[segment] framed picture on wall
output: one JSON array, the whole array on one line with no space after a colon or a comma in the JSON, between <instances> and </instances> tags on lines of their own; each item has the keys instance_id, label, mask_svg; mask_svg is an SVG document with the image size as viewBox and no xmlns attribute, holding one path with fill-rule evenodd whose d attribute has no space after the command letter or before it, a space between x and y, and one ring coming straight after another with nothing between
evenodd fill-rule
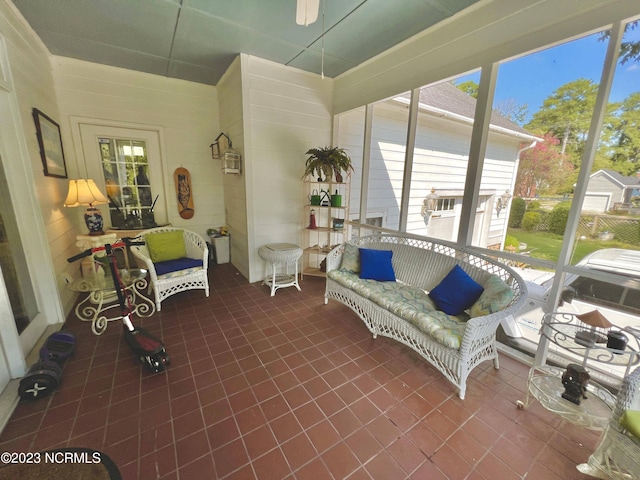
<instances>
[{"instance_id":1,"label":"framed picture on wall","mask_svg":"<svg viewBox=\"0 0 640 480\"><path fill-rule=\"evenodd\" d=\"M45 114L36 108L33 108L32 113L35 121L37 137L45 176L49 176L68 179L60 129L58 124Z\"/></svg>"}]
</instances>

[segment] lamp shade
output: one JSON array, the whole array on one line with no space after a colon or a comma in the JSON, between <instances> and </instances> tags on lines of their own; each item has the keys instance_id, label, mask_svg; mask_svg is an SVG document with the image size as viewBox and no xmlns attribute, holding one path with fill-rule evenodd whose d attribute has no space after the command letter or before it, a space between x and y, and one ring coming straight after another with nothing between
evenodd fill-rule
<instances>
[{"instance_id":1,"label":"lamp shade","mask_svg":"<svg viewBox=\"0 0 640 480\"><path fill-rule=\"evenodd\" d=\"M95 183L93 179L78 179L76 180L69 180L69 187L67 196L64 202L65 207L87 206L87 209L84 215L85 222L89 231L89 235L103 235L103 218L100 211L94 205L109 203L104 194L100 191Z\"/></svg>"},{"instance_id":2,"label":"lamp shade","mask_svg":"<svg viewBox=\"0 0 640 480\"><path fill-rule=\"evenodd\" d=\"M93 179L79 179L77 180L69 180L69 187L67 196L64 202L64 207L90 206L109 203L104 194L98 188Z\"/></svg>"}]
</instances>

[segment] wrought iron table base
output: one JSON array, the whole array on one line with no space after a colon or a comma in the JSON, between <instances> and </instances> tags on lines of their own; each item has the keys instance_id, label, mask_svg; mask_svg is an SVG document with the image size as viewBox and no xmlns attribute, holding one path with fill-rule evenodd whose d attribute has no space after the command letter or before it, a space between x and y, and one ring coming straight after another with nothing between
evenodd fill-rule
<instances>
[{"instance_id":1,"label":"wrought iron table base","mask_svg":"<svg viewBox=\"0 0 640 480\"><path fill-rule=\"evenodd\" d=\"M91 329L95 335L101 335L106 329L109 321L121 320L123 316L115 291L103 290L90 291L85 299L78 303L75 310L77 317L82 321L87 322L91 322ZM148 285L146 278L142 278L125 287L126 301L132 305L132 314L142 317L148 317L155 313L155 303L141 293ZM105 313L115 309L114 316L107 316Z\"/></svg>"}]
</instances>

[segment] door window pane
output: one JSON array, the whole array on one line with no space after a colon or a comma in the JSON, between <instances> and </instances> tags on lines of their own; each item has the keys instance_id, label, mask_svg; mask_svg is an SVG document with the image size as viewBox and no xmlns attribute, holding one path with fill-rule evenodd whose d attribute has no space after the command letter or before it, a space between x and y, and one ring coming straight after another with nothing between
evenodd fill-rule
<instances>
[{"instance_id":1,"label":"door window pane","mask_svg":"<svg viewBox=\"0 0 640 480\"><path fill-rule=\"evenodd\" d=\"M141 228L149 228L155 226L155 222L153 210L155 200L150 182L150 166L148 161L146 145L144 141L137 140L106 138L98 139L101 155L106 189L109 200L109 210L112 227L132 229Z\"/></svg>"}]
</instances>

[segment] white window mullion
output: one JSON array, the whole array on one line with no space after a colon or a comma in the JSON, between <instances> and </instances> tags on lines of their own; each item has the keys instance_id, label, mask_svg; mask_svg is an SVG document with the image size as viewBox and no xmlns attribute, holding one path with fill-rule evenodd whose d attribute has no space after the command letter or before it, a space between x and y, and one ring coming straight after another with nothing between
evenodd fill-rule
<instances>
[{"instance_id":1,"label":"white window mullion","mask_svg":"<svg viewBox=\"0 0 640 480\"><path fill-rule=\"evenodd\" d=\"M365 119L363 145L362 170L360 197L360 214L359 221L360 225L358 235L359 237L362 233L362 226L366 225L368 202L367 204L368 193L371 146L372 129L373 109L373 104L366 105L365 114Z\"/></svg>"},{"instance_id":2,"label":"white window mullion","mask_svg":"<svg viewBox=\"0 0 640 480\"><path fill-rule=\"evenodd\" d=\"M480 82L477 100L472 133L465 187L457 243L467 246L472 244L473 233L484 160L486 149L498 68L498 63L482 66Z\"/></svg>"},{"instance_id":3,"label":"white window mullion","mask_svg":"<svg viewBox=\"0 0 640 480\"><path fill-rule=\"evenodd\" d=\"M420 88L412 90L409 111L409 115L405 153L403 185L400 209L399 232L406 232L409 205L411 189L411 185L415 144L419 105Z\"/></svg>"},{"instance_id":4,"label":"white window mullion","mask_svg":"<svg viewBox=\"0 0 640 480\"><path fill-rule=\"evenodd\" d=\"M565 277L564 267L570 263L582 206L595 156L599 140L604 117L606 111L618 59L618 54L624 33L624 26L621 21L613 26L610 36L593 114L591 118L591 122L573 198L569 213L564 236L556 268L557 273L554 277L554 281L544 311L549 312L554 310L560 299L561 292ZM546 361L548 346L548 340L541 336L535 359L535 365L543 365Z\"/></svg>"}]
</instances>

